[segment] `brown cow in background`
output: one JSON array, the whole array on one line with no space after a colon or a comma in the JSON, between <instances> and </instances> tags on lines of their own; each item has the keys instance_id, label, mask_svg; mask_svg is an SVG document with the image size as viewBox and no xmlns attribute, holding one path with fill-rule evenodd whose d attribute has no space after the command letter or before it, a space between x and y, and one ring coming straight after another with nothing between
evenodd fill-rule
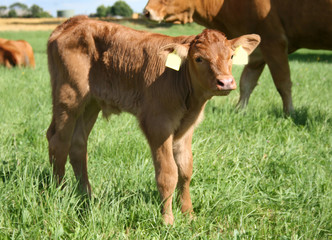
<instances>
[{"instance_id":1,"label":"brown cow in background","mask_svg":"<svg viewBox=\"0 0 332 240\"><path fill-rule=\"evenodd\" d=\"M33 50L30 44L27 42L23 40L9 40L0 38L0 65L3 65L9 68L16 66L24 66L35 67L35 62Z\"/></svg>"},{"instance_id":2,"label":"brown cow in background","mask_svg":"<svg viewBox=\"0 0 332 240\"><path fill-rule=\"evenodd\" d=\"M206 103L211 97L228 95L237 86L231 73L233 50L241 44L249 55L259 43L260 39L258 35L246 35L228 41L223 34L215 30L205 30L197 36L187 36L173 37L130 29L116 24L93 20L80 16L68 20L56 28L49 38L48 47L48 61L52 87L53 117L47 133L49 144L49 155L54 173L59 182L63 179L68 154L81 191L90 195L91 189L87 172L87 139L100 111L106 116L124 111L136 116L151 148L157 185L163 204L163 215L166 223L173 224L172 197L177 185L179 189L182 212L191 214L192 204L189 191L193 165L191 145L193 132L201 117ZM183 61L179 71L165 67L167 55L175 51Z\"/></svg>"},{"instance_id":3,"label":"brown cow in background","mask_svg":"<svg viewBox=\"0 0 332 240\"><path fill-rule=\"evenodd\" d=\"M262 39L260 46L250 57L249 64L244 67L240 82L240 98L238 106L243 107L247 105L251 93L257 84L258 79L267 63L276 87L282 97L284 113L288 114L293 111L290 72L287 55L301 48L332 50L332 0L254 0L153 0L149 0L145 9L145 15L152 20L185 23L194 21L208 28L217 29L225 33L227 37L234 38L244 34L252 33L256 33L260 35Z\"/></svg>"}]
</instances>

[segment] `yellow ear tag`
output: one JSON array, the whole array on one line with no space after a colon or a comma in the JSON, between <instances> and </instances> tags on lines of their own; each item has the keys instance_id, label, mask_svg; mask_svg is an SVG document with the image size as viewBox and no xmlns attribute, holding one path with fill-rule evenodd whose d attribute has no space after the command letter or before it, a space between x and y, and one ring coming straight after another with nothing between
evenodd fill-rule
<instances>
[{"instance_id":1,"label":"yellow ear tag","mask_svg":"<svg viewBox=\"0 0 332 240\"><path fill-rule=\"evenodd\" d=\"M168 54L165 66L174 70L179 71L181 64L182 61L179 55L177 55L175 51L173 52L169 54Z\"/></svg>"},{"instance_id":2,"label":"yellow ear tag","mask_svg":"<svg viewBox=\"0 0 332 240\"><path fill-rule=\"evenodd\" d=\"M243 48L241 44L240 46L236 48L233 56L233 64L238 65L244 65L248 64L248 54Z\"/></svg>"}]
</instances>

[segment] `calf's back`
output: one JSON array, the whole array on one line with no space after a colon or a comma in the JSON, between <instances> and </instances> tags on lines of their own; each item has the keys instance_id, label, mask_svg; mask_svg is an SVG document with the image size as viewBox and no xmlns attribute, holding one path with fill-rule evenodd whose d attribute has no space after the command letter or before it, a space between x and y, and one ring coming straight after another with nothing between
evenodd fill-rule
<instances>
[{"instance_id":1,"label":"calf's back","mask_svg":"<svg viewBox=\"0 0 332 240\"><path fill-rule=\"evenodd\" d=\"M76 94L76 100L71 99L73 107L75 107L75 101L89 96L96 98L105 115L126 111L137 115L146 101L156 95L160 98L164 98L162 92L171 94L166 101L185 91L185 82L174 75L173 70L165 70L165 59L159 55L161 47L172 43L186 43L192 40L194 36L179 37L175 38L163 35L134 30L126 27L111 23L91 20L83 16L69 20L56 29L49 38L48 49L49 66L53 91L59 90L57 87L66 83L70 85L77 85ZM55 78L59 74L63 74L63 78ZM63 96L65 102L68 96ZM68 99L68 107L71 107Z\"/></svg>"}]
</instances>

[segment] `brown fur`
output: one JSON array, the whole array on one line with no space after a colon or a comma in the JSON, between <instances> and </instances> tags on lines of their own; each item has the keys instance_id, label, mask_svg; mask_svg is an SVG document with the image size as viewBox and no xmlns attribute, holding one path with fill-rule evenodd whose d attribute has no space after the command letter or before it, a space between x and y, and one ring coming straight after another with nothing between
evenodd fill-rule
<instances>
[{"instance_id":1,"label":"brown fur","mask_svg":"<svg viewBox=\"0 0 332 240\"><path fill-rule=\"evenodd\" d=\"M300 48L321 49L332 50L332 0L319 0L315 1L305 0L294 0L290 1L272 0L170 0L166 1L162 0L149 0L145 9L146 16L153 20L159 21L164 20L172 22L180 22L184 23L194 21L208 28L217 29L226 33L226 36L233 38L244 34L253 33L259 34L263 40L260 46L250 58L249 63L244 69L240 81L240 97L238 106L243 107L247 105L250 96L266 64L269 68L276 87L282 98L284 111L287 115L293 111L290 72L287 55L295 51Z\"/></svg>"},{"instance_id":2,"label":"brown fur","mask_svg":"<svg viewBox=\"0 0 332 240\"><path fill-rule=\"evenodd\" d=\"M30 44L27 42L23 40L15 40L17 41L12 40L2 39L0 37L0 65L3 65L9 68L13 67L14 66L29 66L34 68L35 66L35 62L34 57L33 50Z\"/></svg>"},{"instance_id":3,"label":"brown fur","mask_svg":"<svg viewBox=\"0 0 332 240\"><path fill-rule=\"evenodd\" d=\"M194 128L202 114L206 101L216 95L226 95L237 86L231 74L231 56L235 47L240 43L248 47L248 54L258 45L260 38L256 35L249 35L228 41L219 31L207 30L197 36L189 36L173 37L134 30L115 24L92 20L82 15L68 20L57 28L50 36L48 44L48 60L52 87L53 115L51 124L47 132L50 159L55 175L60 183L63 177L68 153L75 174L80 184L80 189L83 193L92 194L87 172L87 143L88 137L100 111L106 116L124 111L129 112L136 116L150 146L155 168L157 186L164 204L163 211L165 223L173 223L172 204L172 196L177 184L180 192L183 213L192 211L189 187L192 171L191 141ZM179 72L165 67L166 56L175 49L182 56L183 62ZM204 59L199 63L194 62L197 57ZM256 44L250 45L253 40Z\"/></svg>"}]
</instances>

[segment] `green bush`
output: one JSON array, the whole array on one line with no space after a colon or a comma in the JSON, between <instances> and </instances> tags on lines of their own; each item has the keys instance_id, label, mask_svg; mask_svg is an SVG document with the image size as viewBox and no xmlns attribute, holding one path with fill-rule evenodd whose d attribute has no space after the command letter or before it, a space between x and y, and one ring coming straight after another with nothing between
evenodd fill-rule
<instances>
[{"instance_id":1,"label":"green bush","mask_svg":"<svg viewBox=\"0 0 332 240\"><path fill-rule=\"evenodd\" d=\"M110 12L112 16L118 16L127 17L131 17L133 13L133 11L127 3L123 1L118 1L114 3L114 4L111 8L111 12Z\"/></svg>"},{"instance_id":2,"label":"green bush","mask_svg":"<svg viewBox=\"0 0 332 240\"><path fill-rule=\"evenodd\" d=\"M113 6L108 6L102 5L98 6L96 16L99 17L116 16L127 17L131 17L133 13L133 11L129 5L126 2L122 1L116 1Z\"/></svg>"},{"instance_id":3,"label":"green bush","mask_svg":"<svg viewBox=\"0 0 332 240\"><path fill-rule=\"evenodd\" d=\"M31 13L30 17L35 18L45 18L52 17L49 13L44 11L42 8L35 4L30 7L30 13Z\"/></svg>"},{"instance_id":4,"label":"green bush","mask_svg":"<svg viewBox=\"0 0 332 240\"><path fill-rule=\"evenodd\" d=\"M11 18L16 18L17 17L17 13L16 10L12 9L8 12L8 17Z\"/></svg>"}]
</instances>

